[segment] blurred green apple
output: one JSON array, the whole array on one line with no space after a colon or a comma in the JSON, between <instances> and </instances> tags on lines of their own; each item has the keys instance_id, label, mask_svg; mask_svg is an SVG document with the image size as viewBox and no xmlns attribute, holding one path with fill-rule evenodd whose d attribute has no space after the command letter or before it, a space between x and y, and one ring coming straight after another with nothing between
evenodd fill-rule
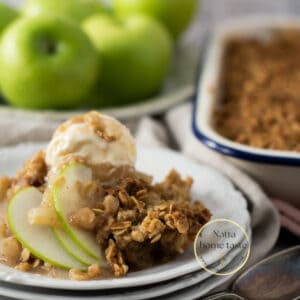
<instances>
[{"instance_id":1,"label":"blurred green apple","mask_svg":"<svg viewBox=\"0 0 300 300\"><path fill-rule=\"evenodd\" d=\"M17 11L11 7L3 3L0 3L0 36L4 30L10 23L16 19L19 15Z\"/></svg>"},{"instance_id":2,"label":"blurred green apple","mask_svg":"<svg viewBox=\"0 0 300 300\"><path fill-rule=\"evenodd\" d=\"M87 36L77 24L67 19L50 15L44 15L31 18L26 18L20 19L12 24L3 35L0 50L0 85L5 98L11 103L20 107L37 109L58 108L72 108L80 105L87 95L94 84L99 71L99 57L93 45Z\"/></svg>"},{"instance_id":3,"label":"blurred green apple","mask_svg":"<svg viewBox=\"0 0 300 300\"><path fill-rule=\"evenodd\" d=\"M55 14L65 16L73 19L74 21L81 22L86 18L94 14L99 13L105 13L105 8L99 1L95 0L27 0L24 5L22 9L23 13L27 16L35 16L44 13Z\"/></svg>"},{"instance_id":4,"label":"blurred green apple","mask_svg":"<svg viewBox=\"0 0 300 300\"><path fill-rule=\"evenodd\" d=\"M83 24L84 29L94 43L97 49L101 59L102 73L99 78L96 92L95 90L91 104L99 106L110 106L126 104L132 102L138 101L151 96L159 90L168 72L172 55L172 40L167 30L159 23L153 19L145 16L135 16L122 20L113 19L113 17L101 15L96 15L87 19Z\"/></svg>"},{"instance_id":5,"label":"blurred green apple","mask_svg":"<svg viewBox=\"0 0 300 300\"><path fill-rule=\"evenodd\" d=\"M114 8L116 12L119 16L128 16L133 14L142 13L155 18L166 26L174 38L176 38L182 33L189 23L195 11L198 1L199 0L114 0Z\"/></svg>"}]
</instances>

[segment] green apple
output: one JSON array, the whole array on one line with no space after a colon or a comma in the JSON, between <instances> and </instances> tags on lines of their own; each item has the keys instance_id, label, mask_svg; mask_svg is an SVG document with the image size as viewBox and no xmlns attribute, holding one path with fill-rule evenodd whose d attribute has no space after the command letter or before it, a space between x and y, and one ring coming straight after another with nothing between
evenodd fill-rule
<instances>
[{"instance_id":1,"label":"green apple","mask_svg":"<svg viewBox=\"0 0 300 300\"><path fill-rule=\"evenodd\" d=\"M9 6L3 3L0 3L0 35L1 35L5 28L19 16L19 14L16 10Z\"/></svg>"},{"instance_id":2,"label":"green apple","mask_svg":"<svg viewBox=\"0 0 300 300\"><path fill-rule=\"evenodd\" d=\"M24 18L15 22L7 29L3 35L0 51L0 85L6 100L12 104L20 107L37 109L62 108L73 108L81 104L93 86L98 75L99 69L99 58L95 49L87 36L78 25L64 18L48 15L44 15L31 18Z\"/></svg>"},{"instance_id":3,"label":"green apple","mask_svg":"<svg viewBox=\"0 0 300 300\"><path fill-rule=\"evenodd\" d=\"M78 261L85 265L90 266L90 265L99 263L98 259L93 258L87 254L79 247L77 245L63 229L59 229L55 228L57 229L53 229L55 237L56 237L66 251Z\"/></svg>"},{"instance_id":4,"label":"green apple","mask_svg":"<svg viewBox=\"0 0 300 300\"><path fill-rule=\"evenodd\" d=\"M174 38L176 38L182 33L189 23L196 9L197 4L199 0L114 0L114 9L119 16L129 16L134 14L141 13L155 18L159 21L163 23L167 27Z\"/></svg>"},{"instance_id":5,"label":"green apple","mask_svg":"<svg viewBox=\"0 0 300 300\"><path fill-rule=\"evenodd\" d=\"M86 270L87 268L86 264L81 263L67 252L56 238L51 228L43 225L31 225L28 221L28 211L41 203L42 199L42 193L37 189L33 187L28 187L18 192L10 201L8 207L8 222L11 230L19 242L38 258L54 266L66 269L77 268L75 269Z\"/></svg>"},{"instance_id":6,"label":"green apple","mask_svg":"<svg viewBox=\"0 0 300 300\"><path fill-rule=\"evenodd\" d=\"M54 202L56 210L65 231L74 242L88 255L93 258L97 259L100 264L104 264L104 260L102 256L100 245L96 241L95 236L91 233L76 227L69 223L69 217L85 205L77 185L86 183L91 181L93 177L91 169L81 164L73 163L62 170L52 187Z\"/></svg>"},{"instance_id":7,"label":"green apple","mask_svg":"<svg viewBox=\"0 0 300 300\"><path fill-rule=\"evenodd\" d=\"M83 24L83 28L89 36L97 49L101 59L102 65L102 75L100 74L96 90L94 93L96 100L93 104L100 106L110 106L124 104L144 99L156 93L160 88L169 70L172 54L172 40L166 29L156 21L146 16L135 16L122 20L118 20L113 17L101 15L96 15L87 19Z\"/></svg>"},{"instance_id":8,"label":"green apple","mask_svg":"<svg viewBox=\"0 0 300 300\"><path fill-rule=\"evenodd\" d=\"M95 0L27 0L24 5L22 9L24 15L29 16L35 16L40 14L49 13L68 17L77 22L81 22L90 15L98 13L105 13L105 8L99 1Z\"/></svg>"}]
</instances>

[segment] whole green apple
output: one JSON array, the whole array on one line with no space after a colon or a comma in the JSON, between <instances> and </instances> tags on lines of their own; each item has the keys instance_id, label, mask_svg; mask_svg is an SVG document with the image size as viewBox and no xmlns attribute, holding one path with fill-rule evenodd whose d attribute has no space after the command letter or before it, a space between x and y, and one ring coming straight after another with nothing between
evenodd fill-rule
<instances>
[{"instance_id":1,"label":"whole green apple","mask_svg":"<svg viewBox=\"0 0 300 300\"><path fill-rule=\"evenodd\" d=\"M198 0L114 0L114 8L116 12L119 16L128 16L134 14L141 13L155 18L166 26L174 38L176 38L182 33L189 23L195 11L197 4Z\"/></svg>"},{"instance_id":2,"label":"whole green apple","mask_svg":"<svg viewBox=\"0 0 300 300\"><path fill-rule=\"evenodd\" d=\"M0 36L4 30L11 22L15 20L18 16L19 15L17 11L11 7L3 3L0 3Z\"/></svg>"},{"instance_id":3,"label":"whole green apple","mask_svg":"<svg viewBox=\"0 0 300 300\"><path fill-rule=\"evenodd\" d=\"M105 8L99 1L95 0L27 0L24 5L22 9L23 13L27 16L35 16L43 13L60 15L68 17L78 22L82 22L86 18L94 14L101 13L105 13Z\"/></svg>"},{"instance_id":4,"label":"whole green apple","mask_svg":"<svg viewBox=\"0 0 300 300\"><path fill-rule=\"evenodd\" d=\"M19 107L38 109L59 108L72 108L77 106L82 103L94 84L99 72L99 57L94 47L88 37L77 24L67 19L50 15L44 15L31 18L23 18L15 22L4 32L0 49L0 85L3 93L7 101Z\"/></svg>"},{"instance_id":5,"label":"whole green apple","mask_svg":"<svg viewBox=\"0 0 300 300\"><path fill-rule=\"evenodd\" d=\"M109 106L126 104L132 102L138 101L151 96L159 90L168 72L172 56L172 40L167 30L159 23L153 19L145 16L135 16L122 20L118 20L110 16L96 15L87 19L83 24L84 29L94 43L97 49L101 59L102 73L99 77L96 91L94 91L92 105L103 106Z\"/></svg>"}]
</instances>

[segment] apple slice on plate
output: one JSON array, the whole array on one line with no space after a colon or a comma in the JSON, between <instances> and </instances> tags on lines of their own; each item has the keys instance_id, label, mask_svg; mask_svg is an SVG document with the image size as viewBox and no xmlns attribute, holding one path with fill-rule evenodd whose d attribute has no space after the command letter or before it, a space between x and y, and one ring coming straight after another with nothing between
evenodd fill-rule
<instances>
[{"instance_id":1,"label":"apple slice on plate","mask_svg":"<svg viewBox=\"0 0 300 300\"><path fill-rule=\"evenodd\" d=\"M98 263L104 264L104 261L100 246L96 241L95 237L93 234L72 225L69 221L70 216L78 211L83 207L84 200L81 195L78 189L78 183L81 184L92 181L93 176L90 168L82 164L77 163L73 163L62 170L57 180L53 184L52 188L55 207L61 222L65 231L74 242L88 255L92 258L97 259Z\"/></svg>"},{"instance_id":2,"label":"apple slice on plate","mask_svg":"<svg viewBox=\"0 0 300 300\"><path fill-rule=\"evenodd\" d=\"M42 200L42 193L37 189L33 187L28 187L20 191L10 200L8 208L8 222L10 228L20 243L30 251L33 255L50 264L67 270L74 268L82 270L86 270L87 266L77 260L66 251L55 236L52 229L48 226L44 225L31 225L28 221L28 211L33 208L39 206Z\"/></svg>"},{"instance_id":3,"label":"apple slice on plate","mask_svg":"<svg viewBox=\"0 0 300 300\"><path fill-rule=\"evenodd\" d=\"M54 234L65 250L72 256L77 260L83 264L90 266L90 265L99 263L97 259L93 258L81 249L70 237L64 230L60 229L53 229Z\"/></svg>"}]
</instances>

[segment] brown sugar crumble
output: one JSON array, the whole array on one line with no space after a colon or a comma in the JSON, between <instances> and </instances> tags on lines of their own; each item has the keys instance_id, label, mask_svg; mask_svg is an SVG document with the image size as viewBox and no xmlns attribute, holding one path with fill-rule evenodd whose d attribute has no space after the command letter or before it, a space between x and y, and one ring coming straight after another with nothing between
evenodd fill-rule
<instances>
[{"instance_id":1,"label":"brown sugar crumble","mask_svg":"<svg viewBox=\"0 0 300 300\"><path fill-rule=\"evenodd\" d=\"M211 214L200 201L192 201L191 192L193 181L190 177L184 179L173 169L162 183L153 183L152 177L137 171L132 167L117 170L118 176L112 171L113 178L106 178L101 180L101 171L94 167L93 172L96 178L88 185L79 187L87 198L86 206L69 217L71 224L94 234L95 238L103 252L106 260L113 276L118 277L124 276L130 271L139 270L168 261L184 251L193 241L200 228L209 221ZM26 162L23 169L12 179L4 178L0 181L2 188L0 193L3 197L2 201L7 202L15 190L32 184L44 192L46 184L48 168L45 163L45 156L43 152L39 152L31 159ZM56 271L48 264L35 257L25 248L20 244L8 229L4 227L5 236L1 251L1 258L3 262L23 271L30 272L41 272L49 276L55 276ZM91 265L86 272L74 269L69 270L68 278L74 280L86 280L103 277L103 270L97 265Z\"/></svg>"},{"instance_id":2,"label":"brown sugar crumble","mask_svg":"<svg viewBox=\"0 0 300 300\"><path fill-rule=\"evenodd\" d=\"M192 183L191 177L184 180L173 169L161 184L155 184L140 177L139 173L134 173L127 177L122 178L112 187L105 188L105 194L104 201L100 202L97 208L103 209L96 215L98 219L95 228L98 242L105 248L105 255L114 272L115 276L124 276L129 269L142 269L166 261L185 250L194 239L198 231L210 218L211 214L200 202L191 202L190 190ZM103 231L103 227L108 229Z\"/></svg>"},{"instance_id":3,"label":"brown sugar crumble","mask_svg":"<svg viewBox=\"0 0 300 300\"><path fill-rule=\"evenodd\" d=\"M252 38L246 39L234 39L229 41L225 52L224 61L223 85L222 89L223 93L220 105L216 108L214 124L216 129L219 134L235 142L259 148L300 152L300 34L299 30L290 29L274 31L268 40L260 40Z\"/></svg>"}]
</instances>

